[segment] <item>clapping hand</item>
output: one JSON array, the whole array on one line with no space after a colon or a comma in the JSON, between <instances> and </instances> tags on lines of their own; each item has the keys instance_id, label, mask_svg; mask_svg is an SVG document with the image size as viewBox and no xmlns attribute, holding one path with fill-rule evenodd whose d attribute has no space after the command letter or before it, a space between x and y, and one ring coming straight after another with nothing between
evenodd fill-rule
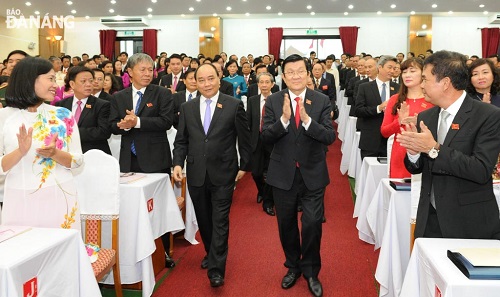
<instances>
[{"instance_id":1,"label":"clapping hand","mask_svg":"<svg viewBox=\"0 0 500 297\"><path fill-rule=\"evenodd\" d=\"M421 132L419 133L415 124L411 123L405 125L405 128L401 128L401 133L396 136L396 141L400 143L404 147L405 147L410 154L415 155L422 152L426 153L431 150L431 148L435 146L436 142L431 132L422 120L420 123Z\"/></svg>"},{"instance_id":2,"label":"clapping hand","mask_svg":"<svg viewBox=\"0 0 500 297\"><path fill-rule=\"evenodd\" d=\"M283 111L282 115L282 119L284 123L290 122L289 121L291 117L291 109L289 96L286 92L284 95Z\"/></svg>"},{"instance_id":3,"label":"clapping hand","mask_svg":"<svg viewBox=\"0 0 500 297\"><path fill-rule=\"evenodd\" d=\"M133 111L126 110L127 115L119 122L118 121L117 126L121 129L130 129L135 127L137 123L137 117Z\"/></svg>"},{"instance_id":4,"label":"clapping hand","mask_svg":"<svg viewBox=\"0 0 500 297\"><path fill-rule=\"evenodd\" d=\"M300 110L299 113L301 121L306 125L309 123L310 118L306 112L304 107L304 103L303 100L299 100L299 106Z\"/></svg>"},{"instance_id":5,"label":"clapping hand","mask_svg":"<svg viewBox=\"0 0 500 297\"><path fill-rule=\"evenodd\" d=\"M19 150L23 157L28 152L32 144L32 135L33 129L31 126L27 131L24 124L22 124L17 135L18 140Z\"/></svg>"},{"instance_id":6,"label":"clapping hand","mask_svg":"<svg viewBox=\"0 0 500 297\"><path fill-rule=\"evenodd\" d=\"M407 103L405 102L403 102L398 110L398 114L399 120L400 125L403 125L413 123L415 126L416 124L417 116L416 112L413 117L409 115L409 107Z\"/></svg>"},{"instance_id":7,"label":"clapping hand","mask_svg":"<svg viewBox=\"0 0 500 297\"><path fill-rule=\"evenodd\" d=\"M41 156L45 158L49 158L53 157L56 153L57 147L56 149L56 144L58 137L58 133L54 133L56 134L53 134L50 142L49 145L45 146L43 146L40 148L36 149L36 153Z\"/></svg>"}]
</instances>

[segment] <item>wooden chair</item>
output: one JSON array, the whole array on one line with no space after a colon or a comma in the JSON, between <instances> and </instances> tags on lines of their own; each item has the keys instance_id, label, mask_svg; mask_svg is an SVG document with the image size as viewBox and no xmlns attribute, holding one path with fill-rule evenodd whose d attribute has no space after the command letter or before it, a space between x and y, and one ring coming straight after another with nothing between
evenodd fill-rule
<instances>
[{"instance_id":1,"label":"wooden chair","mask_svg":"<svg viewBox=\"0 0 500 297\"><path fill-rule=\"evenodd\" d=\"M178 206L182 213L182 218L185 223L186 219L186 204L185 200L186 194L186 177L184 176L181 183L181 196L176 197ZM170 243L169 256L172 257L174 252L174 235L170 233ZM173 177L171 177L171 181L173 189L175 186L175 182Z\"/></svg>"},{"instance_id":2,"label":"wooden chair","mask_svg":"<svg viewBox=\"0 0 500 297\"><path fill-rule=\"evenodd\" d=\"M98 245L100 248L97 261L91 264L97 281L102 281L107 274L112 270L113 272L115 291L117 297L123 297L120 277L119 260L119 202L118 198L119 192L119 166L117 160L111 156L99 150L89 150L84 155L85 164L74 173L77 184L78 195L81 212L81 217L84 233L84 242ZM103 232L103 222L111 221L111 248L103 248L101 243L105 242L105 235L109 236L109 232Z\"/></svg>"}]
</instances>

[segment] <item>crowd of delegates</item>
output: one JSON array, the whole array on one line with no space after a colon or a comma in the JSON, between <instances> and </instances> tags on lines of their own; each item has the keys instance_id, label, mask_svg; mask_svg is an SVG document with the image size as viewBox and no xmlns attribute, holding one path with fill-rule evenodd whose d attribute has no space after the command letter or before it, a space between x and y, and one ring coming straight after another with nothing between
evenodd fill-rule
<instances>
[{"instance_id":1,"label":"crowd of delegates","mask_svg":"<svg viewBox=\"0 0 500 297\"><path fill-rule=\"evenodd\" d=\"M223 285L228 246L229 212L235 183L250 171L258 191L257 199L266 214L277 217L280 237L288 269L281 286L289 290L303 274L312 294L320 297L323 293L318 276L321 266L319 251L324 210L324 192L329 182L325 156L328 147L335 139L332 121L339 115L336 106L338 90L344 90L353 116L357 116L357 128L361 133L359 147L363 156L387 157L387 138L397 135L391 150L390 177L403 178L422 171L433 161L457 181L467 178L460 168L450 168L454 163L474 166L474 172L484 168L489 171L489 180L500 149L486 145L489 150L482 159L473 155L478 147L454 147L443 141L432 143L437 136L437 118L429 122L430 112L450 107L439 98L464 93L462 100L476 115L478 107L484 115L474 129L493 124L491 119L500 103L500 64L497 56L481 59L442 51L435 54L429 49L424 60L411 53L373 57L368 54L353 55L343 54L339 60L333 54L320 61L312 51L308 57L292 55L282 60L266 54L260 57L227 55L223 52L213 57L161 53L155 60L145 54L120 53L113 62L103 55L32 58L22 51L13 51L8 56L0 83L7 84L6 107L0 111L0 150L1 172L14 181L27 183L38 196L54 192L54 174L81 165L83 153L91 149L99 149L110 154L108 140L111 134L121 135L120 168L122 172L172 173L176 181L182 180L182 169L186 163L188 186L194 205L206 254L200 266L208 271L209 283L215 287ZM419 236L459 234L445 223L440 230L437 218L445 202L443 189L426 176L422 185L427 194L436 186L436 197L421 199L421 203L431 203L434 208L424 205L417 216L424 225L432 224L427 232L421 224L417 229ZM11 189L6 189L4 219L19 224L24 217L12 215L21 202L13 202ZM67 220L50 225L77 228L78 207L74 206L69 214L53 208ZM67 186L65 204L76 202L71 178L61 173ZM451 59L464 67L455 70L465 72L458 78L442 69L441 64L450 66ZM37 119L61 126L46 131L59 131L42 136ZM22 170L38 158L43 179L33 170ZM178 131L175 143L169 143L166 133L172 126ZM28 222L37 225L37 210L46 208L38 206L27 213L33 221ZM302 211L302 235L298 232L297 211ZM447 167L436 160L437 153L447 156ZM169 250L169 233L161 237L165 250ZM488 183L488 177L480 180L470 177L466 183ZM431 75L434 83L446 85L441 91L431 87ZM20 80L31 82L26 90L21 89ZM451 112L457 120L462 119L455 106ZM166 267L176 265L166 254ZM483 189L488 200L493 189ZM484 238L492 237L496 229L491 234L481 233ZM441 175L434 180L446 182ZM26 171L34 174L26 179ZM241 98L246 96L246 107ZM433 67L434 72L425 71Z\"/></svg>"}]
</instances>

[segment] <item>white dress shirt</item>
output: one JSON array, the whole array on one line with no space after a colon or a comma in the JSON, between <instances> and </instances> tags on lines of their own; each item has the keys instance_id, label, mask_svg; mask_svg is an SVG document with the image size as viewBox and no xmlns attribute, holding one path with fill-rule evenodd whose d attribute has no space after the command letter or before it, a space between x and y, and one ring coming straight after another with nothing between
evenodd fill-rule
<instances>
[{"instance_id":1,"label":"white dress shirt","mask_svg":"<svg viewBox=\"0 0 500 297\"><path fill-rule=\"evenodd\" d=\"M212 119L215 110L219 95L219 92L218 92L211 98L206 98L205 96L201 95L200 98L200 116L202 124L204 123L205 114L206 108L207 103L206 102L207 99L211 99L212 100L210 104L211 118Z\"/></svg>"},{"instance_id":2,"label":"white dress shirt","mask_svg":"<svg viewBox=\"0 0 500 297\"><path fill-rule=\"evenodd\" d=\"M82 113L85 107L86 109L86 103L89 97L78 100L76 96L73 96L72 108L71 112L74 118L76 110L78 106L77 102L79 101L83 102L81 104L81 109Z\"/></svg>"},{"instance_id":3,"label":"white dress shirt","mask_svg":"<svg viewBox=\"0 0 500 297\"><path fill-rule=\"evenodd\" d=\"M291 107L293 111L292 115L291 116L292 118L286 123L284 122L283 117L283 115L280 119L282 123L284 128L287 129L290 123L290 121L293 117L294 125L295 123L295 119L294 117L296 113L296 107L297 105L295 99L296 97L300 97L302 102L304 102L304 100L307 88L305 88L298 96L289 91L289 95L291 102ZM311 119L309 119L309 121L306 125L303 121L302 124L302 125L305 129L307 131L311 123Z\"/></svg>"},{"instance_id":4,"label":"white dress shirt","mask_svg":"<svg viewBox=\"0 0 500 297\"><path fill-rule=\"evenodd\" d=\"M140 96L136 93L139 91L143 94L143 99L141 100L144 100L145 93L146 87L144 87L140 89L136 89L132 83L132 87L133 105L133 110L131 110L135 113L139 97ZM140 128L140 118L141 117L137 116L137 122L134 128Z\"/></svg>"}]
</instances>

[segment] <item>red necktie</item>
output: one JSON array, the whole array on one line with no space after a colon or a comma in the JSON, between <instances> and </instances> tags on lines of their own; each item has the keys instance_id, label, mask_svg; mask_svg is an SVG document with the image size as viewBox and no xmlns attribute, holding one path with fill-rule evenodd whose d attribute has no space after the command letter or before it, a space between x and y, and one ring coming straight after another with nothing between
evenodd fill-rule
<instances>
[{"instance_id":1,"label":"red necktie","mask_svg":"<svg viewBox=\"0 0 500 297\"><path fill-rule=\"evenodd\" d=\"M296 125L297 129L299 128L300 120L300 110L299 101L301 100L300 97L296 97L295 99L296 103L295 120Z\"/></svg>"},{"instance_id":2,"label":"red necktie","mask_svg":"<svg viewBox=\"0 0 500 297\"><path fill-rule=\"evenodd\" d=\"M75 112L74 119L75 117L75 122L78 124L80 116L81 116L82 110L81 106L82 102L79 100L78 102L77 100L77 105L78 105Z\"/></svg>"}]
</instances>

